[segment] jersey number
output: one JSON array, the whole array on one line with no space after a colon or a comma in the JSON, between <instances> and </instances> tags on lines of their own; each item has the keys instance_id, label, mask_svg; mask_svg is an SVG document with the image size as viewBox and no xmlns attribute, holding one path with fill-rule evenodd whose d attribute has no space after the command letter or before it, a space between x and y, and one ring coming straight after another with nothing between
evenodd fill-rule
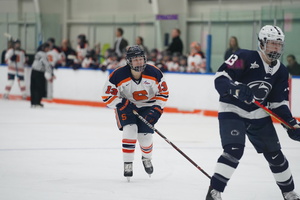
<instances>
[{"instance_id":1,"label":"jersey number","mask_svg":"<svg viewBox=\"0 0 300 200\"><path fill-rule=\"evenodd\" d=\"M238 56L234 54L233 54L224 62L227 64L231 66L238 60Z\"/></svg>"},{"instance_id":2,"label":"jersey number","mask_svg":"<svg viewBox=\"0 0 300 200\"><path fill-rule=\"evenodd\" d=\"M104 93L108 94L117 95L118 91L116 88L112 88L112 86L108 86L106 92Z\"/></svg>"}]
</instances>

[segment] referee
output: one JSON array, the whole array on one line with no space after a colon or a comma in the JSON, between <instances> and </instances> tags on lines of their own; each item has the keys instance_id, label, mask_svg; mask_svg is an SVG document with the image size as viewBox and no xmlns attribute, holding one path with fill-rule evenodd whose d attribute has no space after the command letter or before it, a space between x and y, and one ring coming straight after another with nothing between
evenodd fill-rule
<instances>
[{"instance_id":1,"label":"referee","mask_svg":"<svg viewBox=\"0 0 300 200\"><path fill-rule=\"evenodd\" d=\"M46 80L51 81L55 78L52 71L52 68L49 62L48 63L46 52L49 51L50 47L48 43L43 43L45 44L42 44L35 56L35 59L32 66L31 79L30 89L31 95L31 107L34 108L43 108L43 104L41 104L42 97L43 98L46 94Z\"/></svg>"}]
</instances>

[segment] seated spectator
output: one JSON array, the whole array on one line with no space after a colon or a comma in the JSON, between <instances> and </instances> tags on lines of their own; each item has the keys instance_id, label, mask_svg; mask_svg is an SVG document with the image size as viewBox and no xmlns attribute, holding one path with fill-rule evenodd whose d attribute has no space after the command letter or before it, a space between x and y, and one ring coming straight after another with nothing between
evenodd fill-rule
<instances>
[{"instance_id":1,"label":"seated spectator","mask_svg":"<svg viewBox=\"0 0 300 200\"><path fill-rule=\"evenodd\" d=\"M179 70L179 61L180 53L177 52L173 53L173 54L170 62L167 63L168 69L168 71L178 72Z\"/></svg>"},{"instance_id":2,"label":"seated spectator","mask_svg":"<svg viewBox=\"0 0 300 200\"><path fill-rule=\"evenodd\" d=\"M201 50L201 46L200 43L196 42L192 42L190 46L190 53L188 57L188 63L187 72L198 72L205 73L206 71L206 63L204 54Z\"/></svg>"},{"instance_id":3,"label":"seated spectator","mask_svg":"<svg viewBox=\"0 0 300 200\"><path fill-rule=\"evenodd\" d=\"M179 72L187 72L187 57L183 55L181 57L180 55L179 62Z\"/></svg>"},{"instance_id":4,"label":"seated spectator","mask_svg":"<svg viewBox=\"0 0 300 200\"><path fill-rule=\"evenodd\" d=\"M104 60L104 64L103 62L101 66L102 71L104 68L105 70L108 69L115 69L117 68L119 63L118 58L117 52L116 54L114 51L111 51L110 48L107 52L107 57L105 61Z\"/></svg>"},{"instance_id":5,"label":"seated spectator","mask_svg":"<svg viewBox=\"0 0 300 200\"><path fill-rule=\"evenodd\" d=\"M61 57L62 55L62 65L66 66L71 67L74 65L74 59L69 58L71 57L76 58L76 51L72 48L68 39L63 39L65 40L62 40L61 46L60 48L62 52Z\"/></svg>"},{"instance_id":6,"label":"seated spectator","mask_svg":"<svg viewBox=\"0 0 300 200\"><path fill-rule=\"evenodd\" d=\"M156 65L157 62L158 64L158 55L159 53L157 49L152 49L150 52L150 53L147 59L147 63L152 65Z\"/></svg>"},{"instance_id":7,"label":"seated spectator","mask_svg":"<svg viewBox=\"0 0 300 200\"><path fill-rule=\"evenodd\" d=\"M229 42L229 47L226 51L224 56L224 60L227 60L232 54L240 49L240 47L239 47L237 38L235 36L231 36L233 37L230 37Z\"/></svg>"},{"instance_id":8,"label":"seated spectator","mask_svg":"<svg viewBox=\"0 0 300 200\"><path fill-rule=\"evenodd\" d=\"M299 76L300 74L300 66L299 62L298 64L294 55L291 54L287 56L287 60L288 64L287 66L288 72L291 74L289 75L294 75Z\"/></svg>"},{"instance_id":9,"label":"seated spectator","mask_svg":"<svg viewBox=\"0 0 300 200\"><path fill-rule=\"evenodd\" d=\"M83 67L81 68L90 68L95 69L99 68L99 62L97 58L97 56L95 50L92 49L87 52L86 56L82 62L81 66Z\"/></svg>"},{"instance_id":10,"label":"seated spectator","mask_svg":"<svg viewBox=\"0 0 300 200\"><path fill-rule=\"evenodd\" d=\"M89 49L88 41L86 40L86 36L84 34L80 34L79 36L78 34L77 40L77 44L78 44L76 49L78 62L81 63L85 57L87 53L87 52Z\"/></svg>"}]
</instances>

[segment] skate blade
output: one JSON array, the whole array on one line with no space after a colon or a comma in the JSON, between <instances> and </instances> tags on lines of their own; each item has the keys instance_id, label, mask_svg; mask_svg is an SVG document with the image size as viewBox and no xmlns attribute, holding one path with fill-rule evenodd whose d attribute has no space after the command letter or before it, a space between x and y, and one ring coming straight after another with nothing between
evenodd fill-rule
<instances>
[{"instance_id":1,"label":"skate blade","mask_svg":"<svg viewBox=\"0 0 300 200\"><path fill-rule=\"evenodd\" d=\"M149 175L149 178L151 178L151 174L147 174Z\"/></svg>"},{"instance_id":2,"label":"skate blade","mask_svg":"<svg viewBox=\"0 0 300 200\"><path fill-rule=\"evenodd\" d=\"M127 182L130 182L130 177L125 177L127 178Z\"/></svg>"}]
</instances>

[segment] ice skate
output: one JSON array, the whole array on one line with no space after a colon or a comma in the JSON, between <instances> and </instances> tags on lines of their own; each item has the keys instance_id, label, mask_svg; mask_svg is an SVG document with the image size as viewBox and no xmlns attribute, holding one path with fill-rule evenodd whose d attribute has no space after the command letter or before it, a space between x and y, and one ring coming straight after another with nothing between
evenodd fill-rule
<instances>
[{"instance_id":1,"label":"ice skate","mask_svg":"<svg viewBox=\"0 0 300 200\"><path fill-rule=\"evenodd\" d=\"M132 168L133 164L132 162L124 162L124 175L127 179L128 182L130 182L130 177L134 176L133 175L133 166Z\"/></svg>"},{"instance_id":2,"label":"ice skate","mask_svg":"<svg viewBox=\"0 0 300 200\"><path fill-rule=\"evenodd\" d=\"M207 192L206 200L222 200L221 196L221 192L218 191L210 187L209 186L208 194Z\"/></svg>"},{"instance_id":3,"label":"ice skate","mask_svg":"<svg viewBox=\"0 0 300 200\"><path fill-rule=\"evenodd\" d=\"M153 173L153 166L151 162L151 159L150 159L143 157L142 156L142 160L146 173L148 173L151 178L151 174Z\"/></svg>"},{"instance_id":4,"label":"ice skate","mask_svg":"<svg viewBox=\"0 0 300 200\"><path fill-rule=\"evenodd\" d=\"M294 191L290 191L290 192L283 193L284 200L300 200L300 196L295 192Z\"/></svg>"}]
</instances>

